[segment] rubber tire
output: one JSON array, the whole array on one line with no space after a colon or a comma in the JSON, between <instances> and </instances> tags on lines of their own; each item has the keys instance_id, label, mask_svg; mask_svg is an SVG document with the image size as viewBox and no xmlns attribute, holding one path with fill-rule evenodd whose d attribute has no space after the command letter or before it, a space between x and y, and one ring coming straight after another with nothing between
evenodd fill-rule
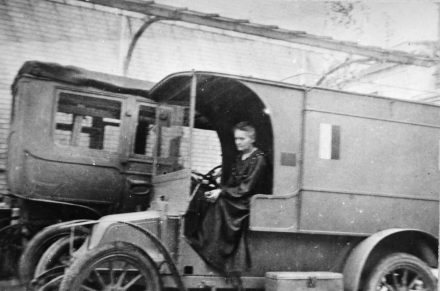
<instances>
[{"instance_id":1,"label":"rubber tire","mask_svg":"<svg viewBox=\"0 0 440 291\"><path fill-rule=\"evenodd\" d=\"M417 257L409 254L403 253L394 253L387 256L381 260L379 262L373 269L368 277L367 282L366 280L364 291L376 291L378 283L383 276L392 270L401 267L406 267L412 270L417 272L424 279L428 286L427 291L433 291L437 290L437 280L433 275L428 265Z\"/></svg>"},{"instance_id":2,"label":"rubber tire","mask_svg":"<svg viewBox=\"0 0 440 291\"><path fill-rule=\"evenodd\" d=\"M111 243L104 244L88 251L82 256L74 261L70 267L65 272L65 274L60 286L59 291L79 291L83 280L85 280L96 263L99 263L109 257L113 256L122 255L128 257L137 263L148 273L148 277L153 286L148 289L150 291L162 291L162 283L158 269L153 260L144 252L137 247L131 244L123 242L113 242Z\"/></svg>"},{"instance_id":3,"label":"rubber tire","mask_svg":"<svg viewBox=\"0 0 440 291\"><path fill-rule=\"evenodd\" d=\"M58 261L58 258L66 253L66 251L69 251L70 243L70 236L66 236L61 238L56 241L44 252L39 261L35 269L34 278L38 276L49 269L54 267L52 262ZM85 234L84 236L75 236L73 244L74 248L74 251L78 249L84 242L86 238Z\"/></svg>"},{"instance_id":4,"label":"rubber tire","mask_svg":"<svg viewBox=\"0 0 440 291\"><path fill-rule=\"evenodd\" d=\"M26 246L19 260L18 271L20 282L23 284L28 284L33 278L35 273L35 269L41 257L48 248L55 242L61 238L70 235L70 228L66 228L64 222L62 226L58 225L52 225L45 228L36 234L29 242ZM84 227L76 227L74 232L83 235L87 235L90 231Z\"/></svg>"}]
</instances>

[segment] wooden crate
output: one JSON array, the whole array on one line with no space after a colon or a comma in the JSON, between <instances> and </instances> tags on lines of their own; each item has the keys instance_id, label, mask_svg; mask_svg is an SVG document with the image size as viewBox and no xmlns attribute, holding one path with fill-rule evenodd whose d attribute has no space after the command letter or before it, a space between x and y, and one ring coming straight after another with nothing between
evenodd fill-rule
<instances>
[{"instance_id":1,"label":"wooden crate","mask_svg":"<svg viewBox=\"0 0 440 291\"><path fill-rule=\"evenodd\" d=\"M265 278L265 290L268 291L343 291L343 278L342 274L329 272L267 272Z\"/></svg>"}]
</instances>

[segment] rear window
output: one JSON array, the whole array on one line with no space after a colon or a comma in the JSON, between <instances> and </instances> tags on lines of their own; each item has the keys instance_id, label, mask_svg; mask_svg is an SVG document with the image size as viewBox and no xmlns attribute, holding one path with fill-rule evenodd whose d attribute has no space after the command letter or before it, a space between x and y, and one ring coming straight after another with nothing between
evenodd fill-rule
<instances>
[{"instance_id":1,"label":"rear window","mask_svg":"<svg viewBox=\"0 0 440 291\"><path fill-rule=\"evenodd\" d=\"M55 130L54 140L56 144L86 148L114 152L118 152L121 120L121 102L113 100L73 93L61 92L59 95L57 110L55 118L56 125Z\"/></svg>"}]
</instances>

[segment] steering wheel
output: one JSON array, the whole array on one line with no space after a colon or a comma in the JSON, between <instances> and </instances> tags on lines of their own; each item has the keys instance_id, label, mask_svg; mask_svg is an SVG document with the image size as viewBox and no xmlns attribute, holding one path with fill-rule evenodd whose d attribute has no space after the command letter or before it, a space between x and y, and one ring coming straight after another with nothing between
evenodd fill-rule
<instances>
[{"instance_id":1,"label":"steering wheel","mask_svg":"<svg viewBox=\"0 0 440 291\"><path fill-rule=\"evenodd\" d=\"M222 165L218 165L210 170L206 174L202 174L196 171L192 171L192 179L195 183L203 185L205 187L210 190L220 188L220 180L222 173Z\"/></svg>"}]
</instances>

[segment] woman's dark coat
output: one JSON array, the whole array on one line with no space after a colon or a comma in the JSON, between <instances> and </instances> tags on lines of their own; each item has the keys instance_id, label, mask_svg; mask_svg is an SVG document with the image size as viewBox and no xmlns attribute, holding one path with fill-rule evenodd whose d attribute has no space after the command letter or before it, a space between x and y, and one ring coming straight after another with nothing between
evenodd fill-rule
<instances>
[{"instance_id":1,"label":"woman's dark coat","mask_svg":"<svg viewBox=\"0 0 440 291\"><path fill-rule=\"evenodd\" d=\"M190 243L206 262L220 271L227 273L241 271L249 268L251 263L247 244L246 231L249 224L249 216L250 198L255 194L264 193L264 180L266 168L266 160L263 152L257 149L250 156L243 160L241 154L237 157L232 169L230 178L223 186L219 197L215 203L206 202L202 191L196 195L190 204L185 220L185 234Z\"/></svg>"}]
</instances>

